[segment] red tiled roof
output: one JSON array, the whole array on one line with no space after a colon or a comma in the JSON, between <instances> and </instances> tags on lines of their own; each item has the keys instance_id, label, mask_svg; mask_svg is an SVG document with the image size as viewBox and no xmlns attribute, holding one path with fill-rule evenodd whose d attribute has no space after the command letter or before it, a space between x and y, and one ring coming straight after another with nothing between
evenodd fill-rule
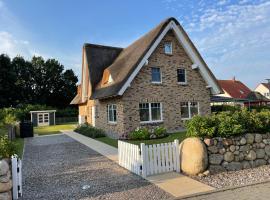
<instances>
[{"instance_id":1,"label":"red tiled roof","mask_svg":"<svg viewBox=\"0 0 270 200\"><path fill-rule=\"evenodd\" d=\"M240 81L236 80L218 80L218 82L222 89L226 92L233 98L246 98L251 91L249 88Z\"/></svg>"}]
</instances>

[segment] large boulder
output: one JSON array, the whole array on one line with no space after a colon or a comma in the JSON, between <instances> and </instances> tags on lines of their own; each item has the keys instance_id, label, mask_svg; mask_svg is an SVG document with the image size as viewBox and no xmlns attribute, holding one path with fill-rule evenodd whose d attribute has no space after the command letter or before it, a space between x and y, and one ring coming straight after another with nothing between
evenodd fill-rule
<instances>
[{"instance_id":1,"label":"large boulder","mask_svg":"<svg viewBox=\"0 0 270 200\"><path fill-rule=\"evenodd\" d=\"M11 190L12 186L12 181L10 180L9 182L3 183L0 182L0 193L5 192L7 192Z\"/></svg>"},{"instance_id":2,"label":"large boulder","mask_svg":"<svg viewBox=\"0 0 270 200\"><path fill-rule=\"evenodd\" d=\"M200 139L196 138L187 138L181 143L179 147L180 149L180 162L181 170L185 173L191 175L196 175L205 171L208 166L208 159L207 150L205 145Z\"/></svg>"}]
</instances>

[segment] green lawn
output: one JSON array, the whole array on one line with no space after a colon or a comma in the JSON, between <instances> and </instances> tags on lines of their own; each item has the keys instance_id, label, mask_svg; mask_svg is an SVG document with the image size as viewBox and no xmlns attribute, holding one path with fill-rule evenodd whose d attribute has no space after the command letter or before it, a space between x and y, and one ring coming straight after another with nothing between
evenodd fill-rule
<instances>
[{"instance_id":1,"label":"green lawn","mask_svg":"<svg viewBox=\"0 0 270 200\"><path fill-rule=\"evenodd\" d=\"M99 138L94 138L97 140L104 143L114 147L118 148L118 140L117 139L113 139L108 137L103 137Z\"/></svg>"},{"instance_id":2,"label":"green lawn","mask_svg":"<svg viewBox=\"0 0 270 200\"><path fill-rule=\"evenodd\" d=\"M74 130L74 128L75 128L77 124L75 123L69 123L65 124L49 126L45 126L35 127L34 130L34 134L43 135L48 135L61 133L60 130Z\"/></svg>"},{"instance_id":3,"label":"green lawn","mask_svg":"<svg viewBox=\"0 0 270 200\"><path fill-rule=\"evenodd\" d=\"M177 132L179 133L174 133L164 138L159 139L143 140L127 140L125 141L133 144L140 145L140 143L144 143L150 145L150 144L154 144L165 143L172 142L176 139L180 140L179 141L179 143L186 138L186 132ZM100 138L96 138L96 140L100 141L107 144L117 148L118 146L118 140L107 137L102 137Z\"/></svg>"}]
</instances>

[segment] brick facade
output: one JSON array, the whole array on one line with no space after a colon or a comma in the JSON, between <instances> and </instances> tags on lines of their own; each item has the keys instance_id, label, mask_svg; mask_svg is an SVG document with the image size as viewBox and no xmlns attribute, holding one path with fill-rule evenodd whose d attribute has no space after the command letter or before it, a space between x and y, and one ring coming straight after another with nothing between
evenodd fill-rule
<instances>
[{"instance_id":1,"label":"brick facade","mask_svg":"<svg viewBox=\"0 0 270 200\"><path fill-rule=\"evenodd\" d=\"M143 66L143 67L132 82L130 87L125 92L122 97L103 100L90 100L85 104L79 106L79 112L81 116L87 114L87 122L92 123L91 115L91 107L94 103L96 106L96 119L95 123L96 127L104 129L111 136L116 137L129 132L142 125L140 124L139 105L140 102L157 102L162 103L163 122L158 124L147 124L147 126L154 126L159 125L163 126L168 130L172 132L178 130L183 127L183 121L181 118L180 102L195 101L199 103L199 112L202 116L210 113L210 91L207 87L206 83L200 74L198 70L191 68L192 62L178 41L173 32L168 32L148 60L148 65ZM117 124L109 124L107 121L107 104L115 104L117 107ZM155 84L151 82L151 67L157 67L161 68L162 84ZM187 76L187 85L180 85L177 81L177 68L185 68ZM172 42L173 52L171 56L164 53L164 44L167 42Z\"/></svg>"}]
</instances>

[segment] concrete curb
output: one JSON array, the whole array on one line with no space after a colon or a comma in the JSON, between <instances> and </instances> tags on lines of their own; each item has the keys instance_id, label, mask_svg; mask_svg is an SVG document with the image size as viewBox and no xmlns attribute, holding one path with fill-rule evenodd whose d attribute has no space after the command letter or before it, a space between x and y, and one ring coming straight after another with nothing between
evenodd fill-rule
<instances>
[{"instance_id":1,"label":"concrete curb","mask_svg":"<svg viewBox=\"0 0 270 200\"><path fill-rule=\"evenodd\" d=\"M245 187L252 186L253 186L266 183L270 182L270 180L266 180L266 181L257 182L249 184L238 186L234 186L218 189L217 189L210 191L197 193L190 195L188 195L176 198L174 199L188 199L194 197L198 197L210 194L222 192L230 190L233 190Z\"/></svg>"}]
</instances>

